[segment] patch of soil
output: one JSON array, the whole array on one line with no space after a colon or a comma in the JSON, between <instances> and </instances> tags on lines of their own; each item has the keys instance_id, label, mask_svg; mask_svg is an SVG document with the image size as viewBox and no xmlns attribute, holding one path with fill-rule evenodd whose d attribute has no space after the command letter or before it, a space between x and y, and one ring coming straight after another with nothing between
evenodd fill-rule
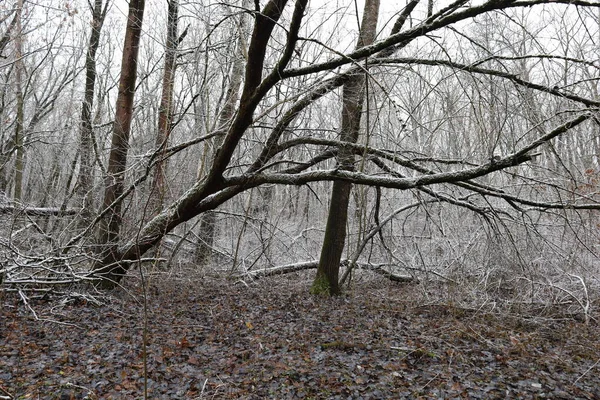
<instances>
[{"instance_id":1,"label":"patch of soil","mask_svg":"<svg viewBox=\"0 0 600 400\"><path fill-rule=\"evenodd\" d=\"M194 282L151 278L146 303L147 332L144 336L144 303L139 284L134 280L127 281L130 292L120 291L96 297L102 300L101 306L76 296L34 301L29 309L13 293L0 294L0 399L108 399L143 398L145 387L149 399L384 399L388 398L433 399L549 398L556 399L600 399L600 335L595 321L588 325L573 320L496 314L458 308L447 304L425 304L419 288L394 284L383 280L362 282L339 299L309 296L310 280L301 275L269 278L248 285L207 278Z\"/></svg>"}]
</instances>

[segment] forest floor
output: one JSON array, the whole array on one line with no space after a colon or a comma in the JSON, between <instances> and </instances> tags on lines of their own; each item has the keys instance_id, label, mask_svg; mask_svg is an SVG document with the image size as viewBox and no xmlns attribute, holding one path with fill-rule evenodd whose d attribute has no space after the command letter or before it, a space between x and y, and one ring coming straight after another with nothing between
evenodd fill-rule
<instances>
[{"instance_id":1,"label":"forest floor","mask_svg":"<svg viewBox=\"0 0 600 400\"><path fill-rule=\"evenodd\" d=\"M95 294L100 304L75 294L32 300L27 307L15 293L0 293L0 399L143 399L145 387L149 399L446 399L541 398L564 399L600 399L600 332L596 315L588 325L554 311L523 307L519 312L500 311L488 305L479 309L460 308L447 302L433 301L431 291L420 285L398 284L374 277L358 282L343 296L334 299L308 295L311 274L301 273L247 283L204 277L195 281L158 276L150 277L145 311L140 281L131 277L127 282L129 291L119 290L105 295ZM147 315L147 332L144 345L144 315Z\"/></svg>"}]
</instances>

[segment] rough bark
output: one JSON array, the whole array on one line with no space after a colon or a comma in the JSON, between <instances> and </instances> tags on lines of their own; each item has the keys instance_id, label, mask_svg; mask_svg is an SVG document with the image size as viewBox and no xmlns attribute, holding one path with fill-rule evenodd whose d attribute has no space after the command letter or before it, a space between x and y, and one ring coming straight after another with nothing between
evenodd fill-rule
<instances>
[{"instance_id":1,"label":"rough bark","mask_svg":"<svg viewBox=\"0 0 600 400\"><path fill-rule=\"evenodd\" d=\"M20 16L19 14L15 12L15 14L9 25L5 31L0 39L0 57L2 57L2 52L3 54L4 50L10 41L11 39L13 29L15 29L18 19L19 21Z\"/></svg>"},{"instance_id":2,"label":"rough bark","mask_svg":"<svg viewBox=\"0 0 600 400\"><path fill-rule=\"evenodd\" d=\"M120 78L109 160L105 182L105 190L103 204L109 211L99 224L99 244L108 247L108 254L104 254L107 260L114 259L112 252L113 244L117 242L122 222L121 203L115 201L123 192L124 173L126 166L133 109L137 70L137 64L139 45L145 4L145 0L131 0L129 4L129 10L125 36Z\"/></svg>"},{"instance_id":3,"label":"rough bark","mask_svg":"<svg viewBox=\"0 0 600 400\"><path fill-rule=\"evenodd\" d=\"M280 78L280 71L274 71L262 81L262 75L268 43L272 32L283 12L287 0L271 0L265 6L262 12L256 15L255 23L249 48L244 87L237 113L229 128L221 146L206 177L199 181L176 201L147 223L141 230L135 239L129 241L119 248L113 247L111 253L95 266L95 275L101 277L99 285L106 288L110 288L120 281L131 265L131 261L137 259L154 245L169 231L179 224L188 220L207 210L200 205L202 200L224 188L223 183L223 174L246 130L252 122L252 117L263 95L275 85ZM297 30L291 32L294 37L288 37L287 45L292 51L297 39ZM301 19L307 0L298 0L296 8L302 8L296 14L301 16L295 19ZM287 52L281 59L277 66L284 69L292 54L286 57Z\"/></svg>"},{"instance_id":4,"label":"rough bark","mask_svg":"<svg viewBox=\"0 0 600 400\"><path fill-rule=\"evenodd\" d=\"M13 198L18 203L22 198L22 184L24 164L24 142L23 138L24 128L24 104L23 81L24 66L23 59L23 41L22 18L23 0L19 0L17 5L16 16L16 23L15 30L17 36L15 42L15 68L17 111L16 109L17 119L15 129L13 145L16 150L14 177L14 189Z\"/></svg>"},{"instance_id":5,"label":"rough bark","mask_svg":"<svg viewBox=\"0 0 600 400\"><path fill-rule=\"evenodd\" d=\"M0 143L0 192L7 192L8 179L5 173L5 169L8 165L14 149L14 135L10 135L10 137L6 138L2 134L2 139ZM0 58L7 58L3 53L7 46L14 38L14 32L17 26L17 22L21 20L21 15L17 11L19 8L19 0L15 4L15 8L14 15L9 25L3 33L0 39ZM10 85L3 85L4 86L0 91L0 98L4 97ZM5 112L6 105L0 102L0 113ZM9 18L8 14L5 18Z\"/></svg>"},{"instance_id":6,"label":"rough bark","mask_svg":"<svg viewBox=\"0 0 600 400\"><path fill-rule=\"evenodd\" d=\"M346 181L335 181L333 185L329 211L319 265L311 291L315 293L327 293L331 295L340 295L339 278L339 271L341 258L345 243L348 212L348 207L352 184ZM356 73L344 85L343 90L341 126L341 141L353 144L358 141L366 81L366 76L362 73ZM366 0L357 46L357 49L372 44L375 38L379 9L379 0ZM354 171L354 152L349 148L343 145L338 148L337 162L339 170Z\"/></svg>"},{"instance_id":7,"label":"rough bark","mask_svg":"<svg viewBox=\"0 0 600 400\"><path fill-rule=\"evenodd\" d=\"M151 207L153 214L158 213L162 207L166 193L167 188L166 183L166 176L167 162L164 158L164 150L167 146L172 127L171 128L173 108L173 92L176 68L177 49L179 44L186 35L186 30L179 38L178 33L178 26L179 0L169 0L168 5L167 36L166 38L165 61L163 75L161 100L159 108L158 123L158 132L155 143L160 155L154 171L150 201L153 203Z\"/></svg>"},{"instance_id":8,"label":"rough bark","mask_svg":"<svg viewBox=\"0 0 600 400\"><path fill-rule=\"evenodd\" d=\"M300 185L308 182L340 180L347 180L355 183L402 189L412 188L444 182L468 185L464 181L526 161L525 153L532 148L524 148L520 151L491 164L485 164L462 171L424 172L413 178L390 178L341 170L337 171L318 170L305 172L272 174L264 171L258 172L273 155L269 145L277 145L280 136L276 132L266 143L258 161L248 169L248 173L235 176L223 176L223 172L227 169L239 142L252 121L254 111L267 92L281 79L307 75L336 68L372 55L377 55L371 62L377 62L377 57L389 57L395 51L414 39L439 29L493 10L512 7L513 0L490 1L473 7L463 7L464 2L457 2L434 13L431 21L394 34L370 46L322 63L286 69L289 51L293 52L293 39L286 46L286 52L274 69L262 80L265 50L273 27L277 22L285 2L268 1L262 13L255 13L256 24L251 42L244 89L238 112L227 132L223 145L217 154L208 174L158 215L142 227L136 237L122 242L115 253L115 263L101 262L97 271L100 276L120 278L137 258L154 245L171 229L203 212L214 208L243 191L265 183ZM347 68L352 73L343 72L337 77L326 80L308 93L302 104L295 106L282 116L276 127L287 126L304 108L342 84L357 72L359 68ZM582 99L567 93L538 85L526 84L514 77L504 77L518 84L577 101ZM409 3L407 8L398 19L397 26L401 26L418 0ZM586 114L559 130L564 131L588 118ZM403 161L392 157L389 162L396 163ZM508 196L490 191L491 195ZM527 5L540 4L533 0ZM552 137L539 138L545 142ZM540 145L532 143L533 148ZM421 172L417 167L413 170Z\"/></svg>"},{"instance_id":9,"label":"rough bark","mask_svg":"<svg viewBox=\"0 0 600 400\"><path fill-rule=\"evenodd\" d=\"M85 69L85 92L81 110L79 156L80 160L77 188L77 197L81 201L82 209L80 220L80 226L87 224L91 218L93 205L93 197L92 193L93 185L93 174L94 154L93 145L92 112L94 102L94 98L96 78L96 55L100 40L101 31L108 8L109 2L108 0L103 7L103 0L94 0L92 12L91 33L86 54Z\"/></svg>"}]
</instances>

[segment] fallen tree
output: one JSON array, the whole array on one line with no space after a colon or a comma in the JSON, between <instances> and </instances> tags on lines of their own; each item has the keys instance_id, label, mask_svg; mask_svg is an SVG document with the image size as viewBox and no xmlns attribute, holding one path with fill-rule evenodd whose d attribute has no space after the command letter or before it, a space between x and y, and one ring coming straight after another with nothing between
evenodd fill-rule
<instances>
[{"instance_id":1,"label":"fallen tree","mask_svg":"<svg viewBox=\"0 0 600 400\"><path fill-rule=\"evenodd\" d=\"M274 267L250 271L247 271L238 275L239 278L247 278L256 279L287 274L302 271L316 269L319 262L315 260L316 261L310 261L290 264ZM395 282L408 283L413 283L418 284L419 280L412 276L393 273L390 269L385 269L390 265L382 264L356 263L355 268L371 271L384 276ZM349 267L351 261L346 259L341 261L341 267Z\"/></svg>"},{"instance_id":2,"label":"fallen tree","mask_svg":"<svg viewBox=\"0 0 600 400\"><path fill-rule=\"evenodd\" d=\"M79 214L82 211L79 209L75 209L71 208L67 209L55 207L35 207L23 205L17 204L19 205L4 205L0 206L0 214L28 215L29 216L70 216Z\"/></svg>"}]
</instances>

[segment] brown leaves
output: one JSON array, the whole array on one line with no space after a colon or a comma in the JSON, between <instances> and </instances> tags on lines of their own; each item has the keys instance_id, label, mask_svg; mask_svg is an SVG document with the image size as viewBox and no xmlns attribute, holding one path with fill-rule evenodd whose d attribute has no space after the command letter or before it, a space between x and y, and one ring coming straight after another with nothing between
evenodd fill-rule
<instances>
[{"instance_id":1,"label":"brown leaves","mask_svg":"<svg viewBox=\"0 0 600 400\"><path fill-rule=\"evenodd\" d=\"M518 398L574 396L593 399L600 384L597 370L586 371L600 358L600 340L594 326L555 324L550 334L542 327L524 329L492 315L462 315L437 306L434 311L408 307L411 296L391 289L386 293L379 289L338 299L314 298L306 294L309 281L304 287L288 280L270 279L265 286L238 287L217 281L204 281L202 287L179 288L175 294L163 288L150 300L147 352L149 398L194 398L202 396L219 399L282 398L308 397L319 398L484 398L505 397ZM72 327L43 324L18 313L0 315L8 323L0 325L0 387L17 398L139 398L144 386L144 367L142 353L142 314L137 302L124 301L109 308L68 307L63 310L64 321L79 324L83 329L75 335Z\"/></svg>"},{"instance_id":2,"label":"brown leaves","mask_svg":"<svg viewBox=\"0 0 600 400\"><path fill-rule=\"evenodd\" d=\"M186 337L184 336L177 342L177 346L182 349L184 349L192 347L192 346Z\"/></svg>"}]
</instances>

